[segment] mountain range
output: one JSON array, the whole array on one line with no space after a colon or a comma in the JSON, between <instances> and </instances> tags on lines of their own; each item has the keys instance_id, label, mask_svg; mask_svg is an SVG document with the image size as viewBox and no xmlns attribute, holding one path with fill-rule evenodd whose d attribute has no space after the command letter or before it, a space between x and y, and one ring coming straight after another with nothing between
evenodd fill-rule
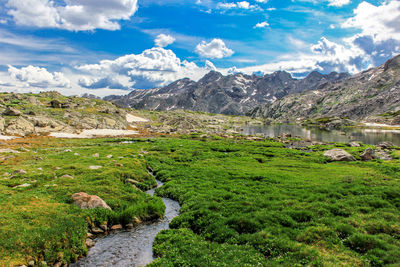
<instances>
[{"instance_id":1,"label":"mountain range","mask_svg":"<svg viewBox=\"0 0 400 267\"><path fill-rule=\"evenodd\" d=\"M113 102L120 106L141 109L164 111L181 109L232 115L243 115L251 111L256 107L275 102L287 95L313 90L330 83L335 83L350 76L345 73L339 73L333 72L327 75L321 74L315 71L311 73L303 79L295 79L288 72L280 71L262 76L250 75L239 73L232 75L225 76L220 73L212 70L197 82L191 80L187 78L178 80L165 87L146 90L135 90L125 96L109 96L104 99Z\"/></svg>"},{"instance_id":2,"label":"mountain range","mask_svg":"<svg viewBox=\"0 0 400 267\"><path fill-rule=\"evenodd\" d=\"M261 117L270 118L281 121L294 120L301 121L307 119L329 117L349 118L354 120L381 121L398 125L400 124L400 55L389 60L384 64L375 68L370 69L335 83L327 83L315 90L305 92L297 94L288 95L283 98L255 109L251 112L254 117Z\"/></svg>"}]
</instances>

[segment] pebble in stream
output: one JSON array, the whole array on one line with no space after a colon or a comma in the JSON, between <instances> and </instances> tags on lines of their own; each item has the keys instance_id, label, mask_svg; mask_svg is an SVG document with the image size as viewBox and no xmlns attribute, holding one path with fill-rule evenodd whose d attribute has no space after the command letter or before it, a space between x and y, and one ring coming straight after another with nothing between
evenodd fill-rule
<instances>
[{"instance_id":1,"label":"pebble in stream","mask_svg":"<svg viewBox=\"0 0 400 267\"><path fill-rule=\"evenodd\" d=\"M152 247L155 237L161 230L169 229L169 224L173 218L179 215L180 206L178 202L167 198L162 198L163 201L166 207L165 216L163 219L151 224L144 224L140 225L131 231L125 231L110 235L96 240L96 245L90 249L88 256L78 261L77 263L70 265L74 267L93 266L105 267L114 266L118 267L135 266L143 266L150 263L154 260L153 256ZM153 196L155 188L146 192ZM157 181L158 187L163 185L160 181Z\"/></svg>"}]
</instances>

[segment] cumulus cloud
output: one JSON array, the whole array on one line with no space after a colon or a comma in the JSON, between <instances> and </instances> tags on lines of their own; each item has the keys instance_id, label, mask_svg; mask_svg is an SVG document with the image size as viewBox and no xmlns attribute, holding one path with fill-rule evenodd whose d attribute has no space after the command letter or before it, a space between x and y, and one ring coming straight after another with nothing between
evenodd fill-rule
<instances>
[{"instance_id":1,"label":"cumulus cloud","mask_svg":"<svg viewBox=\"0 0 400 267\"><path fill-rule=\"evenodd\" d=\"M176 39L170 35L163 34L159 34L156 38L155 41L155 45L159 47L165 47L175 42Z\"/></svg>"},{"instance_id":2,"label":"cumulus cloud","mask_svg":"<svg viewBox=\"0 0 400 267\"><path fill-rule=\"evenodd\" d=\"M120 29L119 20L128 20L137 10L137 0L61 0L56 2L51 0L8 0L6 5L9 9L8 14L12 16L16 24L44 28L55 28L64 29L72 31L84 31L98 29L115 30Z\"/></svg>"},{"instance_id":3,"label":"cumulus cloud","mask_svg":"<svg viewBox=\"0 0 400 267\"><path fill-rule=\"evenodd\" d=\"M205 41L203 41L196 46L195 52L202 57L206 58L219 59L227 57L229 57L234 54L234 51L228 48L225 44L223 40L219 39L213 39L212 41L208 43Z\"/></svg>"},{"instance_id":4,"label":"cumulus cloud","mask_svg":"<svg viewBox=\"0 0 400 267\"><path fill-rule=\"evenodd\" d=\"M254 10L263 10L257 5L252 5L247 1L243 1L234 3L233 2L227 3L223 3L221 2L217 3L217 8L220 9L235 9ZM257 2L259 2L258 0Z\"/></svg>"},{"instance_id":5,"label":"cumulus cloud","mask_svg":"<svg viewBox=\"0 0 400 267\"><path fill-rule=\"evenodd\" d=\"M269 26L269 23L265 21L263 22L258 23L252 28L265 28Z\"/></svg>"},{"instance_id":6,"label":"cumulus cloud","mask_svg":"<svg viewBox=\"0 0 400 267\"><path fill-rule=\"evenodd\" d=\"M351 1L349 0L328 0L329 2L328 6L332 6L339 7L350 4Z\"/></svg>"},{"instance_id":7,"label":"cumulus cloud","mask_svg":"<svg viewBox=\"0 0 400 267\"><path fill-rule=\"evenodd\" d=\"M106 88L118 87L116 81L108 77L119 77L118 82L121 87L118 89L126 88L135 89L145 89L164 86L178 79L186 77L194 79L198 79L208 71L204 68L198 67L194 62L182 61L177 57L173 51L159 47L155 47L144 51L140 54L132 54L123 56L113 60L103 60L96 64L77 66L76 69L83 72L92 79L80 79L80 85L89 88ZM124 76L126 81L122 82Z\"/></svg>"},{"instance_id":8,"label":"cumulus cloud","mask_svg":"<svg viewBox=\"0 0 400 267\"><path fill-rule=\"evenodd\" d=\"M57 72L52 72L54 73L49 72L44 68L37 67L29 65L29 66L18 69L10 65L8 67L8 73L15 81L24 83L28 86L44 88L52 87L56 87L63 88L70 87L70 80L65 77L63 73Z\"/></svg>"},{"instance_id":9,"label":"cumulus cloud","mask_svg":"<svg viewBox=\"0 0 400 267\"><path fill-rule=\"evenodd\" d=\"M355 35L344 40L347 43L358 47L364 51L366 56L369 58L373 65L377 65L382 63L389 58L400 52L400 1L391 1L389 2L384 2L382 5L376 6L366 2L361 2L354 11L354 17L347 19L341 26L344 28L353 28L360 29L361 33Z\"/></svg>"}]
</instances>

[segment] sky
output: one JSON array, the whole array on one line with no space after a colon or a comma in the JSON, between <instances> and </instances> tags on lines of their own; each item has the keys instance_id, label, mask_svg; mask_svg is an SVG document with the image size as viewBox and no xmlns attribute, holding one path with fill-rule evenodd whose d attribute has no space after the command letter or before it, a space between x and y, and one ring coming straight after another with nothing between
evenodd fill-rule
<instances>
[{"instance_id":1,"label":"sky","mask_svg":"<svg viewBox=\"0 0 400 267\"><path fill-rule=\"evenodd\" d=\"M0 91L33 92L56 90L66 95L94 94L99 96L128 94L132 90L160 87L182 78L199 79L212 69L226 75L240 72L261 75L285 69L298 79L315 70L325 74L334 71L354 74L379 65L400 53L400 0L248 0L244 1L226 0L0 0Z\"/></svg>"}]
</instances>

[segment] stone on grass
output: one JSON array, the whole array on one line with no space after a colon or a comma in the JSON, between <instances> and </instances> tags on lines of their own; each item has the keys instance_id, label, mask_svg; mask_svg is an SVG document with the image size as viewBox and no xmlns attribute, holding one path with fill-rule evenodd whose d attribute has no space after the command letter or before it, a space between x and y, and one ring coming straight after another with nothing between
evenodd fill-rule
<instances>
[{"instance_id":1,"label":"stone on grass","mask_svg":"<svg viewBox=\"0 0 400 267\"><path fill-rule=\"evenodd\" d=\"M64 175L59 178L68 179L73 179L75 178L70 175Z\"/></svg>"},{"instance_id":2,"label":"stone on grass","mask_svg":"<svg viewBox=\"0 0 400 267\"><path fill-rule=\"evenodd\" d=\"M111 209L106 203L106 202L99 197L95 195L90 195L84 192L79 192L81 193L76 193L72 195L72 199L73 199L75 205L79 206L82 209L89 209L102 208L111 210Z\"/></svg>"},{"instance_id":3,"label":"stone on grass","mask_svg":"<svg viewBox=\"0 0 400 267\"><path fill-rule=\"evenodd\" d=\"M29 121L25 119L22 117L18 117L18 118L11 121L9 123L7 127L4 132L9 135L13 135L24 136L36 133L34 125Z\"/></svg>"},{"instance_id":4,"label":"stone on grass","mask_svg":"<svg viewBox=\"0 0 400 267\"><path fill-rule=\"evenodd\" d=\"M15 108L11 107L7 107L7 108L4 112L3 114L9 116L20 116L22 114L21 111Z\"/></svg>"},{"instance_id":5,"label":"stone on grass","mask_svg":"<svg viewBox=\"0 0 400 267\"><path fill-rule=\"evenodd\" d=\"M379 147L383 149L387 149L395 146L394 145L394 144L390 142L383 142L377 145L377 147Z\"/></svg>"},{"instance_id":6,"label":"stone on grass","mask_svg":"<svg viewBox=\"0 0 400 267\"><path fill-rule=\"evenodd\" d=\"M96 227L93 227L91 230L92 233L97 235L100 234L104 233L105 232L101 229Z\"/></svg>"},{"instance_id":7,"label":"stone on grass","mask_svg":"<svg viewBox=\"0 0 400 267\"><path fill-rule=\"evenodd\" d=\"M23 184L13 187L14 188L24 188L29 187L32 185L30 184L27 183Z\"/></svg>"},{"instance_id":8,"label":"stone on grass","mask_svg":"<svg viewBox=\"0 0 400 267\"><path fill-rule=\"evenodd\" d=\"M114 156L112 155L107 155L107 158L110 159Z\"/></svg>"},{"instance_id":9,"label":"stone on grass","mask_svg":"<svg viewBox=\"0 0 400 267\"><path fill-rule=\"evenodd\" d=\"M91 156L95 157L99 157L99 153L96 153Z\"/></svg>"},{"instance_id":10,"label":"stone on grass","mask_svg":"<svg viewBox=\"0 0 400 267\"><path fill-rule=\"evenodd\" d=\"M355 141L351 142L349 144L350 147L360 147L361 146L359 142Z\"/></svg>"},{"instance_id":11,"label":"stone on grass","mask_svg":"<svg viewBox=\"0 0 400 267\"><path fill-rule=\"evenodd\" d=\"M111 230L122 230L123 228L121 224L117 224L119 225L113 225L111 228Z\"/></svg>"},{"instance_id":12,"label":"stone on grass","mask_svg":"<svg viewBox=\"0 0 400 267\"><path fill-rule=\"evenodd\" d=\"M102 168L102 166L89 166L89 169L96 170Z\"/></svg>"},{"instance_id":13,"label":"stone on grass","mask_svg":"<svg viewBox=\"0 0 400 267\"><path fill-rule=\"evenodd\" d=\"M94 246L95 244L95 243L92 239L88 238L87 238L85 244L86 242L86 246L89 248Z\"/></svg>"},{"instance_id":14,"label":"stone on grass","mask_svg":"<svg viewBox=\"0 0 400 267\"><path fill-rule=\"evenodd\" d=\"M377 158L377 155L376 155L374 150L370 148L368 148L363 152L364 153L360 155L362 156L360 156L363 161L369 161Z\"/></svg>"},{"instance_id":15,"label":"stone on grass","mask_svg":"<svg viewBox=\"0 0 400 267\"><path fill-rule=\"evenodd\" d=\"M331 149L333 150L329 150L324 153L324 156L328 157L330 160L335 161L355 161L356 159L350 154L344 150L342 149Z\"/></svg>"}]
</instances>

